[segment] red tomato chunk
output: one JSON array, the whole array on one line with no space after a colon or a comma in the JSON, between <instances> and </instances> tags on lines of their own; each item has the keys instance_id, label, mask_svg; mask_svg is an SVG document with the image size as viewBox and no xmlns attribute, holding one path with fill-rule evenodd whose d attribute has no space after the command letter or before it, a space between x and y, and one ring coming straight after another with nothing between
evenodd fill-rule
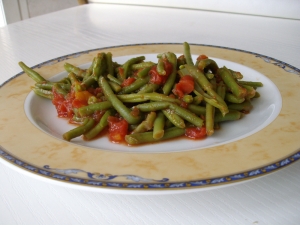
<instances>
[{"instance_id":1,"label":"red tomato chunk","mask_svg":"<svg viewBox=\"0 0 300 225\"><path fill-rule=\"evenodd\" d=\"M128 129L128 122L124 119L112 116L110 116L109 118L108 116L109 130L109 140L115 143L120 143L125 141L125 135L127 135Z\"/></svg>"},{"instance_id":2,"label":"red tomato chunk","mask_svg":"<svg viewBox=\"0 0 300 225\"><path fill-rule=\"evenodd\" d=\"M173 93L179 97L181 98L185 95L191 93L194 89L194 81L193 77L189 75L184 75L180 80L175 86L174 90L173 88Z\"/></svg>"},{"instance_id":3,"label":"red tomato chunk","mask_svg":"<svg viewBox=\"0 0 300 225\"><path fill-rule=\"evenodd\" d=\"M206 128L203 126L203 127L199 128L201 127L190 127L186 128L185 135L186 136L189 138L194 139L203 139L207 136L206 132Z\"/></svg>"}]
</instances>

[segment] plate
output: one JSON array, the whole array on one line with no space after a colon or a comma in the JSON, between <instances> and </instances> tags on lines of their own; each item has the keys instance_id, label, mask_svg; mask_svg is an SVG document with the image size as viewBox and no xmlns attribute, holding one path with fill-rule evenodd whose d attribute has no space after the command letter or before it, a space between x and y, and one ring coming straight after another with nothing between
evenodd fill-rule
<instances>
[{"instance_id":1,"label":"plate","mask_svg":"<svg viewBox=\"0 0 300 225\"><path fill-rule=\"evenodd\" d=\"M167 193L193 191L222 186L255 178L268 174L288 165L300 158L298 133L300 129L300 120L297 108L300 97L299 89L300 85L299 70L285 63L263 55L236 49L214 46L191 44L191 51L194 57L200 54L204 54L216 60L219 66L225 65L229 68L242 72L245 80L261 81L265 86L259 89L261 97L253 101L254 109L240 121L223 124L221 130L203 141L194 141L182 139L136 147L129 147L110 143L106 137L94 141L86 142L79 138L74 139L71 143L62 140L61 134L73 127L64 120L56 117L55 109L50 102L35 95L29 90L34 83L27 75L20 73L0 87L0 98L2 103L0 107L1 117L0 155L3 162L23 172L28 172L37 178L70 187L117 193L156 193ZM60 57L40 64L33 67L47 79L57 80L66 75L62 66L66 62L83 67L87 67L98 52L112 52L115 61L122 63L131 57L138 55L145 55L147 60L155 61L156 54L169 51L182 55L183 49L182 44L137 44L139 45L119 46L91 50Z\"/></svg>"}]
</instances>

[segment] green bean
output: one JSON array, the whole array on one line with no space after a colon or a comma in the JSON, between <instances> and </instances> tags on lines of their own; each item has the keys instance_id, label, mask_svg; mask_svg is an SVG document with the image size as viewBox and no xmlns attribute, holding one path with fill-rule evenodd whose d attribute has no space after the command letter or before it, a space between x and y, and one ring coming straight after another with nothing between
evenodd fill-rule
<instances>
[{"instance_id":1,"label":"green bean","mask_svg":"<svg viewBox=\"0 0 300 225\"><path fill-rule=\"evenodd\" d=\"M156 68L159 75L164 75L162 76L166 75L166 72L164 66L163 58L159 58L157 66L157 68Z\"/></svg>"},{"instance_id":2,"label":"green bean","mask_svg":"<svg viewBox=\"0 0 300 225\"><path fill-rule=\"evenodd\" d=\"M179 106L176 104L170 103L169 109L174 110L176 114L180 116L182 118L198 127L202 127L203 123L203 120L199 117L198 117L188 110Z\"/></svg>"},{"instance_id":3,"label":"green bean","mask_svg":"<svg viewBox=\"0 0 300 225\"><path fill-rule=\"evenodd\" d=\"M185 55L182 55L178 57L177 60L177 68L178 70L180 66L183 65L187 64L186 60L184 56Z\"/></svg>"},{"instance_id":4,"label":"green bean","mask_svg":"<svg viewBox=\"0 0 300 225\"><path fill-rule=\"evenodd\" d=\"M125 137L126 142L130 145L137 145L147 143L151 143L166 140L174 138L181 136L185 133L185 129L175 127L171 127L173 128L166 129L162 138L158 139L153 138L153 132L149 132L139 133L127 135Z\"/></svg>"},{"instance_id":5,"label":"green bean","mask_svg":"<svg viewBox=\"0 0 300 225\"><path fill-rule=\"evenodd\" d=\"M256 95L252 98L259 98L260 97L260 93L256 91L255 94Z\"/></svg>"},{"instance_id":6,"label":"green bean","mask_svg":"<svg viewBox=\"0 0 300 225\"><path fill-rule=\"evenodd\" d=\"M207 102L206 107L205 122L206 132L208 136L211 136L214 132L214 123L215 107L208 103Z\"/></svg>"},{"instance_id":7,"label":"green bean","mask_svg":"<svg viewBox=\"0 0 300 225\"><path fill-rule=\"evenodd\" d=\"M214 123L215 108L214 106L208 103L207 102L206 107L205 122L206 132L207 136L209 136L213 135L214 131L214 127L215 121ZM216 79L214 78L210 80L213 89L215 92L217 88ZM222 98L223 100L223 96L219 96Z\"/></svg>"},{"instance_id":8,"label":"green bean","mask_svg":"<svg viewBox=\"0 0 300 225\"><path fill-rule=\"evenodd\" d=\"M204 99L202 95L195 95L197 96L193 97L193 102L192 103L196 105L199 105Z\"/></svg>"},{"instance_id":9,"label":"green bean","mask_svg":"<svg viewBox=\"0 0 300 225\"><path fill-rule=\"evenodd\" d=\"M157 111L168 108L170 106L169 102L166 102L161 101L157 102L154 102L139 104L135 106L142 112L146 112Z\"/></svg>"},{"instance_id":10,"label":"green bean","mask_svg":"<svg viewBox=\"0 0 300 225\"><path fill-rule=\"evenodd\" d=\"M105 110L110 108L112 107L112 103L109 101L104 101L102 102L96 103L81 107L78 110L78 112L81 117L92 115L95 111Z\"/></svg>"},{"instance_id":11,"label":"green bean","mask_svg":"<svg viewBox=\"0 0 300 225\"><path fill-rule=\"evenodd\" d=\"M180 104L181 100L177 99L167 96L166 95L154 92L155 93L143 93L131 94L117 95L118 98L123 102L131 103L140 102L144 102L149 100L154 101L164 101L171 102L175 103Z\"/></svg>"},{"instance_id":12,"label":"green bean","mask_svg":"<svg viewBox=\"0 0 300 225\"><path fill-rule=\"evenodd\" d=\"M97 136L104 128L108 126L108 117L112 115L113 111L114 110L107 110L103 115L97 125L94 127L84 135L84 138L88 140L90 140Z\"/></svg>"},{"instance_id":13,"label":"green bean","mask_svg":"<svg viewBox=\"0 0 300 225\"><path fill-rule=\"evenodd\" d=\"M100 101L96 98L98 97L92 96L91 95L88 99L88 105L97 103Z\"/></svg>"},{"instance_id":14,"label":"green bean","mask_svg":"<svg viewBox=\"0 0 300 225\"><path fill-rule=\"evenodd\" d=\"M64 96L65 98L67 96L68 92L62 88L61 87L58 83L55 83L53 86L53 90L57 91L55 92L58 93Z\"/></svg>"},{"instance_id":15,"label":"green bean","mask_svg":"<svg viewBox=\"0 0 300 225\"><path fill-rule=\"evenodd\" d=\"M43 77L37 72L31 68L26 65L25 63L21 62L18 63L19 65L26 74L36 82L46 81L47 80Z\"/></svg>"},{"instance_id":16,"label":"green bean","mask_svg":"<svg viewBox=\"0 0 300 225\"><path fill-rule=\"evenodd\" d=\"M163 114L171 121L173 125L179 128L185 128L185 123L183 119L178 115L173 111L175 110L168 109L164 109L163 111L162 109Z\"/></svg>"},{"instance_id":17,"label":"green bean","mask_svg":"<svg viewBox=\"0 0 300 225\"><path fill-rule=\"evenodd\" d=\"M233 103L241 103L245 101L245 98L238 98L234 95L230 93L226 93L225 98L226 101Z\"/></svg>"},{"instance_id":18,"label":"green bean","mask_svg":"<svg viewBox=\"0 0 300 225\"><path fill-rule=\"evenodd\" d=\"M119 85L123 84L121 83L123 82L117 79L117 78L110 74L108 74L107 77L110 81L114 82Z\"/></svg>"},{"instance_id":19,"label":"green bean","mask_svg":"<svg viewBox=\"0 0 300 225\"><path fill-rule=\"evenodd\" d=\"M153 138L156 139L161 139L164 135L165 118L165 117L162 111L159 111L157 114L157 115L154 121L153 128Z\"/></svg>"},{"instance_id":20,"label":"green bean","mask_svg":"<svg viewBox=\"0 0 300 225\"><path fill-rule=\"evenodd\" d=\"M218 95L223 99L225 99L226 91L226 87L223 81L220 81L217 85L217 90L216 90Z\"/></svg>"},{"instance_id":21,"label":"green bean","mask_svg":"<svg viewBox=\"0 0 300 225\"><path fill-rule=\"evenodd\" d=\"M138 70L137 76L141 78L144 77L146 77L151 69L151 67L146 67L144 68L139 71Z\"/></svg>"},{"instance_id":22,"label":"green bean","mask_svg":"<svg viewBox=\"0 0 300 225\"><path fill-rule=\"evenodd\" d=\"M121 86L114 82L110 81L108 81L109 84L112 89L115 93L117 93L121 92L122 88Z\"/></svg>"},{"instance_id":23,"label":"green bean","mask_svg":"<svg viewBox=\"0 0 300 225\"><path fill-rule=\"evenodd\" d=\"M106 58L106 54L104 53L98 53L97 57L96 58L94 63L92 77L96 80L94 81L98 81L99 77L103 75L104 75L104 73L107 68Z\"/></svg>"},{"instance_id":24,"label":"green bean","mask_svg":"<svg viewBox=\"0 0 300 225\"><path fill-rule=\"evenodd\" d=\"M217 74L217 72L219 68L217 64L214 60L208 58L206 59L202 59L199 61L197 66L199 70L204 71L202 72L207 72L205 71L210 70L213 74Z\"/></svg>"},{"instance_id":25,"label":"green bean","mask_svg":"<svg viewBox=\"0 0 300 225\"><path fill-rule=\"evenodd\" d=\"M214 74L210 72L208 72L204 73L204 74L208 80L210 80L214 78L216 76Z\"/></svg>"},{"instance_id":26,"label":"green bean","mask_svg":"<svg viewBox=\"0 0 300 225\"><path fill-rule=\"evenodd\" d=\"M182 100L187 103L191 103L195 100L194 99L192 95L184 95L182 99Z\"/></svg>"},{"instance_id":27,"label":"green bean","mask_svg":"<svg viewBox=\"0 0 300 225\"><path fill-rule=\"evenodd\" d=\"M107 81L104 77L100 77L99 81L99 86L102 88L103 92L108 100L109 101L110 101L112 105L119 114L130 124L136 124L140 122L142 118L140 117L142 116L135 116L131 115L130 111L114 93L110 87Z\"/></svg>"},{"instance_id":28,"label":"green bean","mask_svg":"<svg viewBox=\"0 0 300 225\"><path fill-rule=\"evenodd\" d=\"M155 63L150 61L148 62L143 62L135 64L132 64L131 66L131 70L137 70L146 68L150 68L155 65Z\"/></svg>"},{"instance_id":29,"label":"green bean","mask_svg":"<svg viewBox=\"0 0 300 225\"><path fill-rule=\"evenodd\" d=\"M186 60L186 63L189 65L194 65L194 63L193 63L190 51L190 47L188 43L186 42L183 43L184 51L184 56Z\"/></svg>"},{"instance_id":30,"label":"green bean","mask_svg":"<svg viewBox=\"0 0 300 225\"><path fill-rule=\"evenodd\" d=\"M236 83L243 85L245 85L253 87L263 87L263 83L259 82L245 81L239 81Z\"/></svg>"},{"instance_id":31,"label":"green bean","mask_svg":"<svg viewBox=\"0 0 300 225\"><path fill-rule=\"evenodd\" d=\"M145 84L145 85L141 87L137 93L139 94L146 93L152 93L156 91L160 86L158 84L148 83L150 84Z\"/></svg>"},{"instance_id":32,"label":"green bean","mask_svg":"<svg viewBox=\"0 0 300 225\"><path fill-rule=\"evenodd\" d=\"M108 74L111 74L109 75L114 76L114 68L112 58L112 54L113 53L109 52L105 54L106 60L106 64L108 65L106 65L108 72Z\"/></svg>"},{"instance_id":33,"label":"green bean","mask_svg":"<svg viewBox=\"0 0 300 225\"><path fill-rule=\"evenodd\" d=\"M153 127L154 122L156 117L156 113L154 112L149 112L145 120L143 121L138 125L137 126L131 133L132 134L137 133L141 133L151 130Z\"/></svg>"},{"instance_id":34,"label":"green bean","mask_svg":"<svg viewBox=\"0 0 300 225\"><path fill-rule=\"evenodd\" d=\"M251 86L246 85L242 84L241 83L241 87L245 88L247 91L247 95L245 97L246 99L250 99L254 97L256 92L256 90Z\"/></svg>"},{"instance_id":35,"label":"green bean","mask_svg":"<svg viewBox=\"0 0 300 225\"><path fill-rule=\"evenodd\" d=\"M95 56L89 68L87 69L85 75L84 73L83 81L87 80L92 74L94 65L95 63L96 58Z\"/></svg>"},{"instance_id":36,"label":"green bean","mask_svg":"<svg viewBox=\"0 0 300 225\"><path fill-rule=\"evenodd\" d=\"M165 124L164 129L168 129L172 127L174 127L174 125L170 120L165 117ZM163 113L162 110L161 112Z\"/></svg>"},{"instance_id":37,"label":"green bean","mask_svg":"<svg viewBox=\"0 0 300 225\"><path fill-rule=\"evenodd\" d=\"M65 70L69 73L71 73L71 72L77 75L78 76L83 77L83 75L86 71L85 70L75 66L71 64L66 62L64 65Z\"/></svg>"},{"instance_id":38,"label":"green bean","mask_svg":"<svg viewBox=\"0 0 300 225\"><path fill-rule=\"evenodd\" d=\"M47 90L52 90L53 86L56 83L52 82L39 82L35 83L35 85L38 89L39 88ZM61 83L57 83L61 86L60 87L69 92L71 88L71 85L69 84Z\"/></svg>"},{"instance_id":39,"label":"green bean","mask_svg":"<svg viewBox=\"0 0 300 225\"><path fill-rule=\"evenodd\" d=\"M46 90L52 90L54 83L50 82L38 82L34 84L36 85L35 86L38 88L40 88Z\"/></svg>"},{"instance_id":40,"label":"green bean","mask_svg":"<svg viewBox=\"0 0 300 225\"><path fill-rule=\"evenodd\" d=\"M216 123L218 123L226 121L238 120L242 117L242 113L238 111L234 110L229 110L229 112L224 116L218 111L216 111L214 119Z\"/></svg>"},{"instance_id":41,"label":"green bean","mask_svg":"<svg viewBox=\"0 0 300 225\"><path fill-rule=\"evenodd\" d=\"M228 88L236 98L241 99L245 98L245 97L247 94L247 90L239 85L231 74L229 70L225 67L223 67L218 70L218 74L222 79L227 86Z\"/></svg>"},{"instance_id":42,"label":"green bean","mask_svg":"<svg viewBox=\"0 0 300 225\"><path fill-rule=\"evenodd\" d=\"M52 101L53 97L52 91L47 90L35 87L33 87L31 88L33 92L37 95L45 98L50 99L51 99Z\"/></svg>"},{"instance_id":43,"label":"green bean","mask_svg":"<svg viewBox=\"0 0 300 225\"><path fill-rule=\"evenodd\" d=\"M248 112L253 108L253 104L252 106L251 102L252 101L246 100L242 103L234 103L228 104L228 108L231 110L243 111Z\"/></svg>"},{"instance_id":44,"label":"green bean","mask_svg":"<svg viewBox=\"0 0 300 225\"><path fill-rule=\"evenodd\" d=\"M205 115L206 113L206 108L203 106L196 105L192 104L189 104L187 108L189 110L193 113L197 115Z\"/></svg>"},{"instance_id":45,"label":"green bean","mask_svg":"<svg viewBox=\"0 0 300 225\"><path fill-rule=\"evenodd\" d=\"M82 135L89 131L93 127L95 122L94 119L90 118L86 118L81 126L79 126L63 134L63 138L68 141L70 141L72 139Z\"/></svg>"},{"instance_id":46,"label":"green bean","mask_svg":"<svg viewBox=\"0 0 300 225\"><path fill-rule=\"evenodd\" d=\"M123 67L124 71L124 78L127 78L132 65L144 60L145 60L145 56L140 56L138 57L132 58L128 60L124 63L122 67Z\"/></svg>"},{"instance_id":47,"label":"green bean","mask_svg":"<svg viewBox=\"0 0 300 225\"><path fill-rule=\"evenodd\" d=\"M131 84L127 86L122 88L119 93L120 94L127 94L133 92L137 90L143 86L148 83L149 79L149 77L144 77L146 78L138 78Z\"/></svg>"},{"instance_id":48,"label":"green bean","mask_svg":"<svg viewBox=\"0 0 300 225\"><path fill-rule=\"evenodd\" d=\"M234 78L234 79L238 80L243 78L243 76L240 72L234 71L230 69L229 70L231 74Z\"/></svg>"},{"instance_id":49,"label":"green bean","mask_svg":"<svg viewBox=\"0 0 300 225\"><path fill-rule=\"evenodd\" d=\"M167 79L164 85L163 86L163 90L162 88L163 94L168 95L171 91L174 85L176 79L177 73L177 58L175 54L170 52L168 52L164 54L164 55L167 59L172 65L172 71L168 78Z\"/></svg>"}]
</instances>

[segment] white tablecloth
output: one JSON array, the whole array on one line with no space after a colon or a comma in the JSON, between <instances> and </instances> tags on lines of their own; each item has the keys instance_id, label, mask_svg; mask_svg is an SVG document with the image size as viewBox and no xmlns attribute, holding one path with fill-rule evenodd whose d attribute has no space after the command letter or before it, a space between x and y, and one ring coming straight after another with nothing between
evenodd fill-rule
<instances>
[{"instance_id":1,"label":"white tablecloth","mask_svg":"<svg viewBox=\"0 0 300 225\"><path fill-rule=\"evenodd\" d=\"M22 59L30 66L67 54L101 47L141 43L180 43L185 42L230 47L258 53L275 58L300 69L299 53L300 49L300 20L294 20L192 10L103 4L89 4L37 17L13 24L0 29L0 84L21 71L17 63ZM22 173L0 162L0 224L146 224L273 224L300 224L300 192L300 161L295 163L274 173L246 182L214 189L182 194L160 195L124 195L85 191L51 184Z\"/></svg>"}]
</instances>

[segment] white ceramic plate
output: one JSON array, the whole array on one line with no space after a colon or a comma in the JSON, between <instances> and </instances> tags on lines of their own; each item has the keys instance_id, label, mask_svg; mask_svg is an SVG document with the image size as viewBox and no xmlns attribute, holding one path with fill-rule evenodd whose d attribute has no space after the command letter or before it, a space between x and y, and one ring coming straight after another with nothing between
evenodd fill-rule
<instances>
[{"instance_id":1,"label":"white ceramic plate","mask_svg":"<svg viewBox=\"0 0 300 225\"><path fill-rule=\"evenodd\" d=\"M245 80L260 81L265 85L259 89L261 97L253 101L253 111L238 121L223 123L221 131L216 131L214 135L202 141L197 141L182 139L131 148L123 145L112 144L105 137L87 143L80 138L67 142L61 139L62 134L73 127L63 119L57 118L55 110L51 102L34 95L29 88L35 84L27 75L20 73L0 87L0 108L2 121L0 125L1 129L0 144L0 158L7 164L23 172L28 173L38 178L66 186L88 190L105 191L116 193L151 194L193 191L222 186L226 184L234 184L238 181L244 181L270 173L292 163L300 158L299 150L300 142L298 136L300 128L300 121L297 108L300 97L299 89L300 85L298 69L272 58L250 52L216 46L196 45L191 45L191 51L195 58L198 54L205 54L216 60L219 66L224 66L242 72ZM112 52L115 61L122 63L130 57L137 55L145 55L147 59L155 61L156 54L168 51L172 51L179 54L184 51L181 44L141 44L137 45L109 47L104 49L97 49L73 54L44 62L33 68L49 80L56 80L66 75L62 65L67 62L80 66L88 66L98 52Z\"/></svg>"}]
</instances>

